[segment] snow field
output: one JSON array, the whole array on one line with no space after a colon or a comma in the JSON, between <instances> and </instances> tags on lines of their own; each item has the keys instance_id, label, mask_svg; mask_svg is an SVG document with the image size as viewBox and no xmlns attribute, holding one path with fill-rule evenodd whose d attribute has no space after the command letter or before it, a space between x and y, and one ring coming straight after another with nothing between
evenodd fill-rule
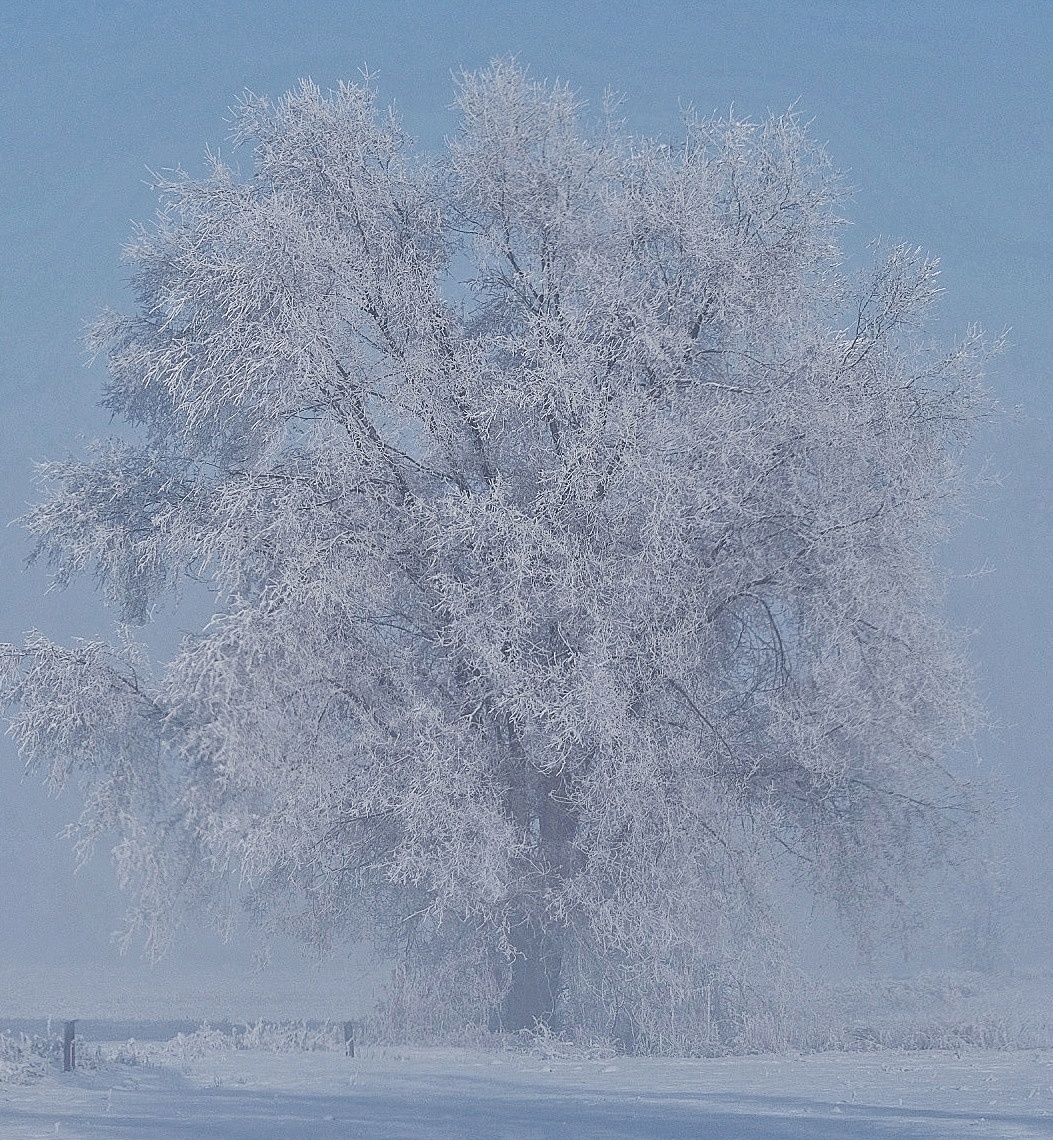
<instances>
[{"instance_id":1,"label":"snow field","mask_svg":"<svg viewBox=\"0 0 1053 1140\"><path fill-rule=\"evenodd\" d=\"M51 1136L167 1140L206 1136L222 1140L359 1137L371 1140L490 1138L709 1138L729 1140L800 1138L1023 1137L1053 1136L1053 1051L873 1052L701 1059L593 1058L555 1051L545 1054L447 1048L365 1047L350 1059L337 1050L291 1053L201 1047L201 1038L178 1038L172 1042L119 1046L124 1060L66 1075L54 1068L35 1086L0 1086L0 1136L14 1140Z\"/></svg>"}]
</instances>

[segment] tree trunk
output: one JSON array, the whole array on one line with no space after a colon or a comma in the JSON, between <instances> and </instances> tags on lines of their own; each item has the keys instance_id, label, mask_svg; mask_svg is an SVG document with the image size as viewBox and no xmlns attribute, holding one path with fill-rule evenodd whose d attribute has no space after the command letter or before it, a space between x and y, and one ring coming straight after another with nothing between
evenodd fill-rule
<instances>
[{"instance_id":1,"label":"tree trunk","mask_svg":"<svg viewBox=\"0 0 1053 1140\"><path fill-rule=\"evenodd\" d=\"M509 965L510 981L502 1005L499 1027L505 1031L533 1030L539 1027L552 1028L559 996L563 953L561 928L546 928L535 919L526 919L510 933L515 956Z\"/></svg>"},{"instance_id":2,"label":"tree trunk","mask_svg":"<svg viewBox=\"0 0 1053 1140\"><path fill-rule=\"evenodd\" d=\"M499 1018L500 1028L506 1031L532 1030L539 1026L554 1028L561 988L566 928L565 922L548 920L544 912L548 893L559 891L564 880L574 871L578 857L574 844L578 824L577 817L562 795L562 782L556 777L540 779L535 792L535 809L532 822L538 838L538 862L543 869L526 903L514 917L509 937L515 955L508 966L509 980Z\"/></svg>"}]
</instances>

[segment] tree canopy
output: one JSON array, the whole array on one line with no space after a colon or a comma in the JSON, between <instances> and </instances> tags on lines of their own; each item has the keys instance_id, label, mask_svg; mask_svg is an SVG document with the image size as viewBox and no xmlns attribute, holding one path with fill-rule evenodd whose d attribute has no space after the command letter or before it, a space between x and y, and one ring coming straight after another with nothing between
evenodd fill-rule
<instances>
[{"instance_id":1,"label":"tree canopy","mask_svg":"<svg viewBox=\"0 0 1053 1140\"><path fill-rule=\"evenodd\" d=\"M90 340L110 365L104 403L125 430L78 459L43 466L46 496L26 520L59 582L93 572L121 627L115 643L54 644L39 636L4 651L4 693L22 753L59 784L76 777L89 791L81 838L114 837L120 873L137 887L131 926L160 948L166 915L203 892L245 896L259 918L317 941L367 937L397 964L406 1015L435 1025L553 1026L614 1037L637 1049L695 1048L722 1032L719 982L744 946L772 938L772 893L792 881L835 900L851 919L939 860L970 796L944 759L976 715L966 666L941 612L937 544L962 483L959 455L978 410L984 346L975 332L947 350L932 342L924 322L937 293L935 265L910 246L888 248L865 273L845 266L839 244L842 181L794 113L753 122L685 116L682 137L667 142L630 135L609 104L592 125L572 92L502 60L459 79L460 129L440 155L417 155L394 114L379 112L368 82L324 93L308 81L276 103L250 96L238 106L235 136L252 160L244 173L214 157L206 176L162 181L163 211L129 243L136 311L103 316ZM170 596L207 597L211 618L155 669L135 641Z\"/></svg>"}]
</instances>

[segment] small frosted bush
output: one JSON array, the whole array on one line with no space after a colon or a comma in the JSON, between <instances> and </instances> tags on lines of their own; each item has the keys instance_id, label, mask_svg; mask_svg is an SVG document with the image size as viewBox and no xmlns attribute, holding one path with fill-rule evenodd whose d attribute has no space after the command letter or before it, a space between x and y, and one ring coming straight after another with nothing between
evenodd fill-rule
<instances>
[{"instance_id":1,"label":"small frosted bush","mask_svg":"<svg viewBox=\"0 0 1053 1140\"><path fill-rule=\"evenodd\" d=\"M27 1085L41 1081L46 1074L55 1049L54 1043L39 1037L20 1034L17 1038L6 1034L0 1034L0 1084Z\"/></svg>"}]
</instances>

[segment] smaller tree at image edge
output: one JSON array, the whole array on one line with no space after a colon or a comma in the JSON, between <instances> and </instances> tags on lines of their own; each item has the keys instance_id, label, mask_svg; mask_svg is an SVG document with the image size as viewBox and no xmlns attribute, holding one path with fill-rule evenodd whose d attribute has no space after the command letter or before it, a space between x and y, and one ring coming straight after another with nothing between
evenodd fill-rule
<instances>
[{"instance_id":1,"label":"smaller tree at image edge","mask_svg":"<svg viewBox=\"0 0 1053 1140\"><path fill-rule=\"evenodd\" d=\"M866 275L846 270L838 245L840 180L794 114L759 123L688 116L676 142L631 137L608 105L591 128L571 91L502 60L459 80L460 130L441 155L414 155L395 115L379 113L368 84L323 93L307 82L275 104L250 96L238 107L235 136L253 160L244 174L214 158L205 176L161 182L164 209L128 244L136 311L103 316L90 339L110 365L104 404L127 430L73 460L42 465L46 497L25 519L59 584L91 572L119 622L117 641L58 645L39 635L3 650L5 700L21 754L56 786L80 781L87 800L76 834L84 850L105 838L134 897L128 932L159 953L183 904L247 904L262 925L318 942L367 938L398 968L390 1016L441 1035L473 1024L603 1035L636 1050L680 1051L731 1043L745 963L778 942L777 897L791 887L832 899L860 933L879 902L899 906L975 817L974 794L944 760L977 718L967 667L941 614L937 544L962 483L959 454L984 403L979 381L986 350L976 332L948 350L931 343L924 322L937 292L935 266L909 246L888 249ZM154 670L136 636L173 597L212 615Z\"/></svg>"}]
</instances>

